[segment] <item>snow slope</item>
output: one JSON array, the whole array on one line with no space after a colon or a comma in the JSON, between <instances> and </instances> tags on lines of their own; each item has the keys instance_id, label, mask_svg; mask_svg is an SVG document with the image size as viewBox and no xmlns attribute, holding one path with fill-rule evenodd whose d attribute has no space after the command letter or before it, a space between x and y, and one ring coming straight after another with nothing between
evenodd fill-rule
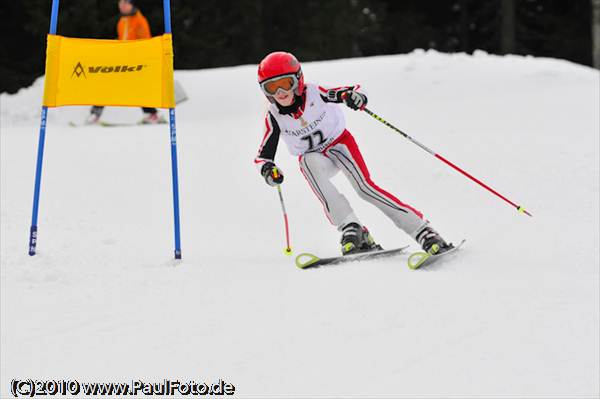
<instances>
[{"instance_id":1,"label":"snow slope","mask_svg":"<svg viewBox=\"0 0 600 399\"><path fill-rule=\"evenodd\" d=\"M376 182L422 212L448 240L469 239L458 257L429 270L410 271L404 257L301 272L284 253L283 223L276 191L266 186L251 163L261 139L265 102L255 82L255 66L176 72L176 77L186 88L191 99L177 108L183 262L174 263L169 132L164 125L126 128L68 127L68 121L82 121L88 108L74 107L51 110L48 125L39 221L39 256L26 256L43 79L13 96L0 95L1 195L0 253L1 267L1 397L9 397L9 382L14 378L120 381L176 378L210 382L221 378L235 385L238 397L374 396L389 397L599 397L599 383L599 141L600 77L598 71L563 61L527 57L453 54L417 51L412 54L303 64L306 80L327 84L362 84L370 96L369 108L529 210L534 218L523 215L367 115L346 110L349 130L355 135ZM338 252L339 233L328 224L321 207L282 144L276 159L286 175L283 192L288 210L294 251L332 255ZM336 179L376 238L385 248L414 243L380 213L359 199L339 174ZM139 109L110 109L105 112L106 121L134 121L142 117Z\"/></svg>"}]
</instances>

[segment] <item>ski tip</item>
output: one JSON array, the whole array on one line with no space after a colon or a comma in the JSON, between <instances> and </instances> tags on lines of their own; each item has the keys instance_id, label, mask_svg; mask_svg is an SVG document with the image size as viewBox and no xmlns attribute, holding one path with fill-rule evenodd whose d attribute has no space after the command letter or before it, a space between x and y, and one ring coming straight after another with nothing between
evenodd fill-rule
<instances>
[{"instance_id":1,"label":"ski tip","mask_svg":"<svg viewBox=\"0 0 600 399\"><path fill-rule=\"evenodd\" d=\"M428 262L430 258L432 259L441 257L451 253L461 248L466 241L466 239L462 238L457 245L450 243L453 247L447 251L443 252L439 254L431 254L427 252L422 251L416 252L410 255L407 262L410 269L415 270L420 268L424 264Z\"/></svg>"},{"instance_id":2,"label":"ski tip","mask_svg":"<svg viewBox=\"0 0 600 399\"><path fill-rule=\"evenodd\" d=\"M312 254L308 253L301 253L296 257L295 262L296 266L301 269L303 269L307 268L316 263L321 259Z\"/></svg>"},{"instance_id":3,"label":"ski tip","mask_svg":"<svg viewBox=\"0 0 600 399\"><path fill-rule=\"evenodd\" d=\"M416 252L410 255L407 262L409 268L413 270L415 270L419 268L428 258L432 256L432 255L426 252Z\"/></svg>"}]
</instances>

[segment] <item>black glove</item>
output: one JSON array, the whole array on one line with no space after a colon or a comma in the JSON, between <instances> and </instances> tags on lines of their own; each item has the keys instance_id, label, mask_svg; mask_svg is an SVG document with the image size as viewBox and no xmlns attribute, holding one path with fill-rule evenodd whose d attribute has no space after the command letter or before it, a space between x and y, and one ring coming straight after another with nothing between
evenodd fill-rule
<instances>
[{"instance_id":1,"label":"black glove","mask_svg":"<svg viewBox=\"0 0 600 399\"><path fill-rule=\"evenodd\" d=\"M274 163L270 162L266 162L261 169L261 174L265 179L266 183L271 186L275 186L279 185L284 181L284 177L280 170Z\"/></svg>"},{"instance_id":2,"label":"black glove","mask_svg":"<svg viewBox=\"0 0 600 399\"><path fill-rule=\"evenodd\" d=\"M366 95L352 90L348 90L350 91L345 92L343 98L346 105L350 108L354 110L363 110L366 105L368 101Z\"/></svg>"}]
</instances>

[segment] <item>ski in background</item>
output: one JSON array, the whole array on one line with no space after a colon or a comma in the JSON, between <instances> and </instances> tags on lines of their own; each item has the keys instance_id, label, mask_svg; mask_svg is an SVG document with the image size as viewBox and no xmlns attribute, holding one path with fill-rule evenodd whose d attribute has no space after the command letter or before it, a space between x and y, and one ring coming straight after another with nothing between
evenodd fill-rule
<instances>
[{"instance_id":1,"label":"ski in background","mask_svg":"<svg viewBox=\"0 0 600 399\"><path fill-rule=\"evenodd\" d=\"M70 127L85 127L90 126L113 127L130 127L144 125L160 125L168 123L166 120L156 123L146 123L139 121L134 123L122 122L115 122L105 121L99 120L98 122L91 124L81 123L77 123L70 120L68 123Z\"/></svg>"},{"instance_id":2,"label":"ski in background","mask_svg":"<svg viewBox=\"0 0 600 399\"><path fill-rule=\"evenodd\" d=\"M89 125L89 126L115 127L123 127L149 124L151 123L144 123L143 121L139 121L134 123L128 122L112 122L108 121L98 120L98 122ZM188 100L189 98L186 92L181 84L176 80L174 82L174 92L176 105L182 103ZM72 121L68 121L69 126L74 127L88 126L87 124L83 123L77 123ZM163 118L158 124L166 124L167 120Z\"/></svg>"}]
</instances>

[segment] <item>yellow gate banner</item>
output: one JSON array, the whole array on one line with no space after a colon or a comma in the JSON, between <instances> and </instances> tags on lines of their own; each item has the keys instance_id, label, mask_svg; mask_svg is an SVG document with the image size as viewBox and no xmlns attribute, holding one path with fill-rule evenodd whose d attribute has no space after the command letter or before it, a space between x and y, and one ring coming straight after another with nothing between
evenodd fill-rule
<instances>
[{"instance_id":1,"label":"yellow gate banner","mask_svg":"<svg viewBox=\"0 0 600 399\"><path fill-rule=\"evenodd\" d=\"M47 35L46 73L43 105L50 107L69 105L131 106L166 108L175 107L174 95L172 34L165 35L143 40L108 40L69 38L56 35Z\"/></svg>"}]
</instances>

